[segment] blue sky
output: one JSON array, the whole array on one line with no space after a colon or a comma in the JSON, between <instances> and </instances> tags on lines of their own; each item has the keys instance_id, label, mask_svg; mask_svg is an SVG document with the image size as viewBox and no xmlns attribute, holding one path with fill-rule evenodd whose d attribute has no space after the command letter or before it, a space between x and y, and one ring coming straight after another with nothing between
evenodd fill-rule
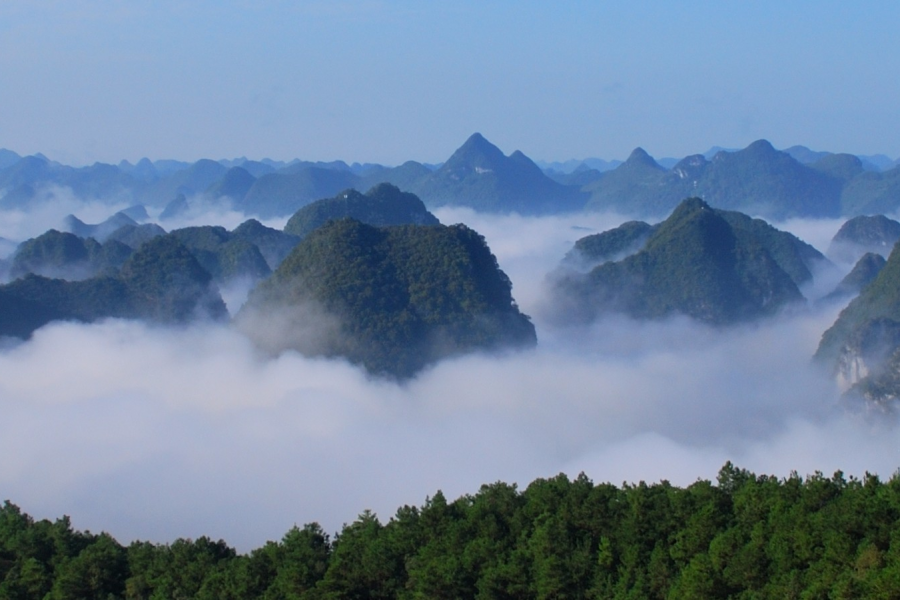
<instances>
[{"instance_id":1,"label":"blue sky","mask_svg":"<svg viewBox=\"0 0 900 600\"><path fill-rule=\"evenodd\" d=\"M205 2L82 0L62 2L5 0L0 7L0 145L23 154L39 152L72 165L149 158L270 158L399 163L407 159L441 162L473 132L478 130L508 153L518 148L534 159L623 158L638 145L659 158L706 151L710 146L741 147L763 137L781 148L799 143L820 150L900 156L896 31L900 31L900 4L885 2L566 2L242 1Z\"/></svg>"}]
</instances>

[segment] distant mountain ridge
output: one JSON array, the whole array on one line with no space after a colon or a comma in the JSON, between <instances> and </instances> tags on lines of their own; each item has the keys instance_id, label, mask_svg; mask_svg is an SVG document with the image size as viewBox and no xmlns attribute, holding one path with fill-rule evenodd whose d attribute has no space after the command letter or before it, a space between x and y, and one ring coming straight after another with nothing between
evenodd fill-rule
<instances>
[{"instance_id":1,"label":"distant mountain ridge","mask_svg":"<svg viewBox=\"0 0 900 600\"><path fill-rule=\"evenodd\" d=\"M539 215L584 210L613 210L627 214L659 217L673 210L683 197L698 196L717 208L734 209L771 218L852 216L900 210L900 162L882 155L858 156L810 150L804 146L793 146L781 152L762 139L743 149L713 148L702 154L655 160L640 147L624 162L593 159L537 164L518 150L507 156L483 136L475 132L439 167L410 160L396 167L335 161L212 160L204 159L194 162L140 159L135 165L123 160L117 166L99 163L77 169L50 160L42 155L22 156L8 150L0 150L0 208L22 208L52 196L60 189L67 189L82 200L138 203L158 211L183 195L188 203L195 197L230 204L239 211L262 218L286 216L310 203L350 188L367 190L380 183L390 183L419 196L427 207L466 206L482 211Z\"/></svg>"}]
</instances>

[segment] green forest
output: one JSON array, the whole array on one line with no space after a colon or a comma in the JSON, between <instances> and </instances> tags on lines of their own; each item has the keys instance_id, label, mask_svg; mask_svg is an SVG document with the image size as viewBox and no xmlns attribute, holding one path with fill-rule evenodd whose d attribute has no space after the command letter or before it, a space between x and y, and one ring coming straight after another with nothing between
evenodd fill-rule
<instances>
[{"instance_id":1,"label":"green forest","mask_svg":"<svg viewBox=\"0 0 900 600\"><path fill-rule=\"evenodd\" d=\"M502 482L485 485L476 493L449 502L440 491L419 507L403 505L386 523L367 510L332 537L316 522L290 529L282 538L242 555L224 541L180 539L166 545L136 541L124 547L109 535L74 530L68 517L36 521L7 500L0 511L0 599L151 599L517 598L900 598L900 476L883 481L870 473L859 479L842 474L778 477L756 474L727 463L714 482L700 480L684 488L667 483L596 484L583 474L572 480L564 475L534 481L523 490Z\"/></svg>"}]
</instances>

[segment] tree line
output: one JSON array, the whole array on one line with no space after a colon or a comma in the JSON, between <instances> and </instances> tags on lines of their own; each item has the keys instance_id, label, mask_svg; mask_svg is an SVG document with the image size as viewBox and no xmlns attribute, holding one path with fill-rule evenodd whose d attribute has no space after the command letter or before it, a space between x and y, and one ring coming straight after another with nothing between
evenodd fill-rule
<instances>
[{"instance_id":1,"label":"tree line","mask_svg":"<svg viewBox=\"0 0 900 600\"><path fill-rule=\"evenodd\" d=\"M505 482L483 485L478 492L449 502L440 491L420 506L402 506L385 523L368 510L331 537L316 522L290 529L283 538L241 555L221 539L179 539L167 545L136 541L124 547L108 534L74 531L68 517L36 521L7 500L0 510L0 599L176 599L513 598L900 598L900 476L884 481L868 473L861 480L844 474L777 477L755 474L726 463L715 482L700 480L684 488L668 484L595 484L583 474L572 480L564 475L534 481L523 490Z\"/></svg>"}]
</instances>

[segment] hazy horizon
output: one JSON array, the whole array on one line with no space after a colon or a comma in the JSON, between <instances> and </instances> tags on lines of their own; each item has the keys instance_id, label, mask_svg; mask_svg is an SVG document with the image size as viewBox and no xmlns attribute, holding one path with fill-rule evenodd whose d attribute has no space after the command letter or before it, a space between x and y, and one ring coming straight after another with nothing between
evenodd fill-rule
<instances>
[{"instance_id":1,"label":"hazy horizon","mask_svg":"<svg viewBox=\"0 0 900 600\"><path fill-rule=\"evenodd\" d=\"M894 106L900 83L887 75L897 60L893 35L900 23L900 7L887 3L860 8L835 1L785 4L769 0L746 5L647 1L622 5L607 3L413 3L404 1L175 3L170 0L146 5L101 2L39 3L12 0L0 6L0 68L7 93L0 97L0 145L22 154L43 153L57 161L75 165L150 158L192 161L202 158L240 157L396 164L411 159L426 162L444 161L471 132L479 131L509 154L517 149L536 160L552 162L591 157L621 160L639 145L656 157L679 157L717 146L741 148L762 137L781 149L799 144L821 151L900 157L895 132L900 120Z\"/></svg>"}]
</instances>

